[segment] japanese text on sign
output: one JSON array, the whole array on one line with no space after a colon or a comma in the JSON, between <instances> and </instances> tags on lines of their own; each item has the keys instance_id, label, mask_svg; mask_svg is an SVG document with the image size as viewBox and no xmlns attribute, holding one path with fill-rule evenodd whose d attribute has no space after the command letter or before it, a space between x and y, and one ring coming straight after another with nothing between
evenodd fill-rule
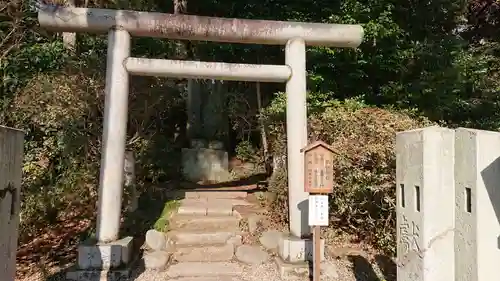
<instances>
[{"instance_id":1,"label":"japanese text on sign","mask_svg":"<svg viewBox=\"0 0 500 281\"><path fill-rule=\"evenodd\" d=\"M326 144L320 141L318 141L309 145L302 150L305 154L305 191L311 193L331 193L333 186L333 175L332 164L333 156L332 149Z\"/></svg>"},{"instance_id":2,"label":"japanese text on sign","mask_svg":"<svg viewBox=\"0 0 500 281\"><path fill-rule=\"evenodd\" d=\"M309 195L309 226L328 226L328 220L329 222L328 215L328 195Z\"/></svg>"}]
</instances>

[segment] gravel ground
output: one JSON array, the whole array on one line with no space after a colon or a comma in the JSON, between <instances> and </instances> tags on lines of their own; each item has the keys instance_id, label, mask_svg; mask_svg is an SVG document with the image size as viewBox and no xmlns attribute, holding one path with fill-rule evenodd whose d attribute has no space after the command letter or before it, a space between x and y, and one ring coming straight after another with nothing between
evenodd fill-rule
<instances>
[{"instance_id":1,"label":"gravel ground","mask_svg":"<svg viewBox=\"0 0 500 281\"><path fill-rule=\"evenodd\" d=\"M327 261L335 265L338 276L337 278L327 278L323 275L321 281L396 281L392 266L385 265L379 266L377 262L368 262L368 260L360 256L353 256L348 258L337 259L329 258ZM269 260L266 264L246 266L243 275L240 277L242 281L290 281L288 280L282 280L279 276L275 261ZM166 271L148 270L140 272L136 271L132 274L130 281L162 281L173 280L168 278ZM65 281L63 273L44 275L49 277L45 277L40 273L20 279L16 279L16 281ZM385 273L383 267L386 268ZM304 277L304 281L308 280Z\"/></svg>"},{"instance_id":2,"label":"gravel ground","mask_svg":"<svg viewBox=\"0 0 500 281\"><path fill-rule=\"evenodd\" d=\"M353 258L354 261L343 259L330 259L329 262L335 265L338 274L338 278L328 278L322 277L321 281L394 281L396 280L389 277L384 277L377 264L373 264L363 261ZM279 274L275 264L272 260L266 263L259 265L246 266L244 273L240 278L244 281L289 281L287 280L282 280L279 276ZM161 272L152 270L147 270L139 274L136 273L135 279L131 279L131 281L158 281L169 280L169 279L165 271ZM304 278L304 281L308 280Z\"/></svg>"}]
</instances>

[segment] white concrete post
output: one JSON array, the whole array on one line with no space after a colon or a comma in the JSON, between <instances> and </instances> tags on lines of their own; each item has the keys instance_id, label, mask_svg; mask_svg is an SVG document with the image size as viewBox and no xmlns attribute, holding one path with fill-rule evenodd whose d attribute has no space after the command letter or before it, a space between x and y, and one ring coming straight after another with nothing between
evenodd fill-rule
<instances>
[{"instance_id":1,"label":"white concrete post","mask_svg":"<svg viewBox=\"0 0 500 281\"><path fill-rule=\"evenodd\" d=\"M18 236L18 231L20 220L19 216L20 212L20 195L22 178L24 134L21 130L0 126L0 279L7 281L15 281L16 259Z\"/></svg>"},{"instance_id":2,"label":"white concrete post","mask_svg":"<svg viewBox=\"0 0 500 281\"><path fill-rule=\"evenodd\" d=\"M304 158L301 149L307 145L307 119L306 86L306 52L305 41L299 38L295 38L288 41L285 48L285 62L291 69L292 74L286 85L286 93L287 97L286 108L287 153L289 200L289 210L290 232L295 236L300 237L310 234L310 228L307 221L308 215L308 194L304 190Z\"/></svg>"},{"instance_id":3,"label":"white concrete post","mask_svg":"<svg viewBox=\"0 0 500 281\"><path fill-rule=\"evenodd\" d=\"M500 267L498 263L500 258L500 133L495 132L460 128L456 130L455 195L456 199L455 220L455 267L456 281L487 281L500 274Z\"/></svg>"},{"instance_id":4,"label":"white concrete post","mask_svg":"<svg viewBox=\"0 0 500 281\"><path fill-rule=\"evenodd\" d=\"M397 231L397 281L419 281L454 280L454 209L455 205L454 190L454 130L436 127L432 127L398 133L396 137L396 177L397 189L396 193Z\"/></svg>"},{"instance_id":5,"label":"white concrete post","mask_svg":"<svg viewBox=\"0 0 500 281\"><path fill-rule=\"evenodd\" d=\"M120 221L123 187L124 169L123 171L128 111L129 76L124 64L125 59L130 56L130 36L127 31L119 29L115 30L109 30L108 37L108 43L106 73L104 128L102 143L102 150L99 189L99 198L97 224L97 239L101 242L110 242L118 239Z\"/></svg>"}]
</instances>

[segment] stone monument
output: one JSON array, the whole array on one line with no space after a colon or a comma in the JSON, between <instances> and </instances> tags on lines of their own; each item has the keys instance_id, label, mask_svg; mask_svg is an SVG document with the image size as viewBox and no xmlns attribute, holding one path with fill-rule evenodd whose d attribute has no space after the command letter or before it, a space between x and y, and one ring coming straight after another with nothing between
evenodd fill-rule
<instances>
[{"instance_id":1,"label":"stone monument","mask_svg":"<svg viewBox=\"0 0 500 281\"><path fill-rule=\"evenodd\" d=\"M188 137L190 141L190 147L182 149L182 164L183 174L186 179L193 182L223 182L231 180L228 164L228 154L226 150L228 139L228 119L225 105L226 103L226 90L224 81L207 80L205 81L197 80L190 80L188 87L188 97L187 101L188 121L187 127Z\"/></svg>"}]
</instances>

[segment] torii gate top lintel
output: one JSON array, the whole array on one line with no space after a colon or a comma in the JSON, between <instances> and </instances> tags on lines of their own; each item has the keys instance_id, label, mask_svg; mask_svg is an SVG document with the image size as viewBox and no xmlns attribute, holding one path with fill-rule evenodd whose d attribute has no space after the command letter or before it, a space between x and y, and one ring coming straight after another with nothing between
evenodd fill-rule
<instances>
[{"instance_id":1,"label":"torii gate top lintel","mask_svg":"<svg viewBox=\"0 0 500 281\"><path fill-rule=\"evenodd\" d=\"M210 17L190 15L178 15L162 13L122 10L82 8L55 6L47 6L39 10L38 17L39 22L42 27L63 32L89 32L104 33L115 27L120 27L128 31L132 36L147 37L157 37L184 40L193 40L235 43L244 43L274 45L285 45L288 40L295 38L302 38L307 45L314 46L345 47L355 48L361 43L363 36L363 28L359 25L312 23L241 19Z\"/></svg>"}]
</instances>

